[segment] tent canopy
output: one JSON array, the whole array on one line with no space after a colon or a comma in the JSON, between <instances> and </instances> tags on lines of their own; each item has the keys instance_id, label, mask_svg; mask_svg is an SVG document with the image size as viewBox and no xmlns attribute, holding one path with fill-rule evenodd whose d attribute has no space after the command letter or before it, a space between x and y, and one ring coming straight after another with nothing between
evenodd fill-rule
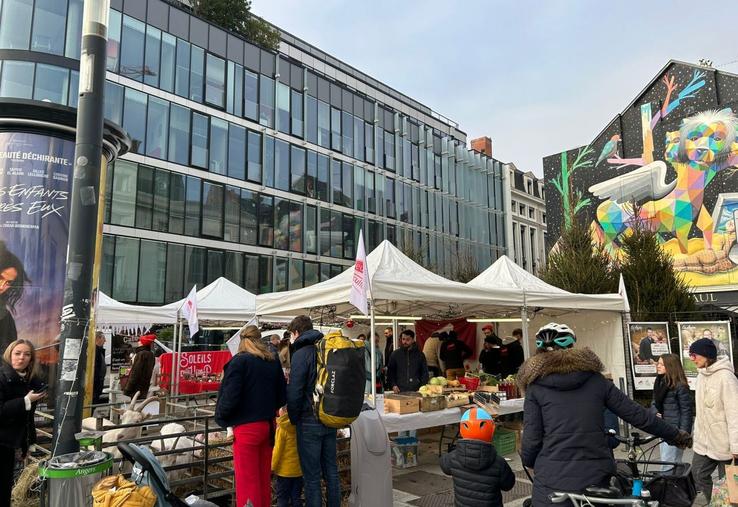
<instances>
[{"instance_id":1,"label":"tent canopy","mask_svg":"<svg viewBox=\"0 0 738 507\"><path fill-rule=\"evenodd\" d=\"M114 299L102 292L98 292L98 299L95 311L95 325L100 328L127 329L133 330L150 328L154 324L174 324L176 320L176 310L172 311L163 307L153 307L125 304Z\"/></svg>"},{"instance_id":2,"label":"tent canopy","mask_svg":"<svg viewBox=\"0 0 738 507\"><path fill-rule=\"evenodd\" d=\"M571 293L546 283L516 264L506 256L502 256L483 272L467 284L468 286L493 289L498 288L512 290L525 295L525 304L529 307L535 307L580 310L604 310L621 312L625 310L623 297L618 294L581 294Z\"/></svg>"},{"instance_id":3,"label":"tent canopy","mask_svg":"<svg viewBox=\"0 0 738 507\"><path fill-rule=\"evenodd\" d=\"M256 296L227 279L220 277L197 292L197 312L199 321L213 321L224 322L229 321L242 323L251 319L256 311ZM187 298L165 305L163 308L176 313L182 306Z\"/></svg>"},{"instance_id":4,"label":"tent canopy","mask_svg":"<svg viewBox=\"0 0 738 507\"><path fill-rule=\"evenodd\" d=\"M523 294L516 290L480 288L449 280L433 273L414 262L386 239L367 256L368 271L371 290L376 307L376 313L383 315L408 315L412 316L443 315L450 312L471 314L494 305L521 307L523 303ZM309 287L282 292L261 295L257 296L257 314L262 315L295 315L301 313L309 314L311 309L321 309L334 306L336 314L359 313L348 301L352 282L353 270L349 269L330 279ZM312 315L321 313L317 310Z\"/></svg>"}]
</instances>

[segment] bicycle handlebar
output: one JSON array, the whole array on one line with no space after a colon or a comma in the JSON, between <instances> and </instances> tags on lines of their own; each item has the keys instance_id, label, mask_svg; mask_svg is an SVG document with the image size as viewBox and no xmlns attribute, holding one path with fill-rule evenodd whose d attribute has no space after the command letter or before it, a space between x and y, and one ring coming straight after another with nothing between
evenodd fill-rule
<instances>
[{"instance_id":1,"label":"bicycle handlebar","mask_svg":"<svg viewBox=\"0 0 738 507\"><path fill-rule=\"evenodd\" d=\"M635 432L631 433L631 436L626 438L619 435L613 430L609 430L608 435L609 436L613 437L620 442L634 447L639 446L645 445L659 438L660 437L655 436L641 437L640 433Z\"/></svg>"}]
</instances>

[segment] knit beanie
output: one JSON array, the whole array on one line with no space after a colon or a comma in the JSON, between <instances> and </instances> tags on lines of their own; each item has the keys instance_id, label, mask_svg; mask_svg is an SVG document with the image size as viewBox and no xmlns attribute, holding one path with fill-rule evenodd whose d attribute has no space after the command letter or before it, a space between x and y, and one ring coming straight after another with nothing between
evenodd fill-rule
<instances>
[{"instance_id":1,"label":"knit beanie","mask_svg":"<svg viewBox=\"0 0 738 507\"><path fill-rule=\"evenodd\" d=\"M146 334L140 337L140 341L141 345L146 346L148 346L152 344L156 339L156 335L152 333L153 334Z\"/></svg>"},{"instance_id":2,"label":"knit beanie","mask_svg":"<svg viewBox=\"0 0 738 507\"><path fill-rule=\"evenodd\" d=\"M717 359L717 349L715 345L711 339L707 338L702 338L692 343L689 349L689 353L699 355L709 359Z\"/></svg>"}]
</instances>

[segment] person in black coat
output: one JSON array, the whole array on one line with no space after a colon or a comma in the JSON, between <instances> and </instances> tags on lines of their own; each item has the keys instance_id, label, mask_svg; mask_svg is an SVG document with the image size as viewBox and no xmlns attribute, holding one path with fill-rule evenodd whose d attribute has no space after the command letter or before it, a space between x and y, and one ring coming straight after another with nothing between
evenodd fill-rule
<instances>
[{"instance_id":1,"label":"person in black coat","mask_svg":"<svg viewBox=\"0 0 738 507\"><path fill-rule=\"evenodd\" d=\"M693 412L689 386L679 356L675 354L666 354L660 356L657 362L657 375L654 385L652 406L657 415L667 422L686 432L692 432ZM660 461L682 462L683 450L662 441L660 445ZM662 465L662 471L667 471L671 469L671 465Z\"/></svg>"},{"instance_id":2,"label":"person in black coat","mask_svg":"<svg viewBox=\"0 0 738 507\"><path fill-rule=\"evenodd\" d=\"M8 250L4 242L0 241L0 350L5 350L9 344L17 340L17 330L14 317L16 307L23 295L25 285L31 281L28 276L20 259Z\"/></svg>"},{"instance_id":3,"label":"person in black coat","mask_svg":"<svg viewBox=\"0 0 738 507\"><path fill-rule=\"evenodd\" d=\"M233 427L234 440L233 446L236 498L237 505L246 505L249 500L254 506L271 505L271 460L275 437L275 418L278 411L286 403L286 381L278 358L261 339L261 334L256 326L249 325L242 330L238 353L226 364L218 396L214 420L223 428Z\"/></svg>"},{"instance_id":4,"label":"person in black coat","mask_svg":"<svg viewBox=\"0 0 738 507\"><path fill-rule=\"evenodd\" d=\"M36 442L36 432L34 422L36 403L46 395L44 385L35 373L35 350L31 342L21 339L13 342L6 348L0 368L0 505L10 505L13 476L17 453L25 460L29 447Z\"/></svg>"},{"instance_id":5,"label":"person in black coat","mask_svg":"<svg viewBox=\"0 0 738 507\"><path fill-rule=\"evenodd\" d=\"M426 359L424 355L419 349L415 341L415 336L413 330L404 330L401 334L401 345L400 349L393 351L389 359L387 367L387 374L388 384L395 393L412 391L416 391L423 385L427 384L429 380L429 374Z\"/></svg>"},{"instance_id":6,"label":"person in black coat","mask_svg":"<svg viewBox=\"0 0 738 507\"><path fill-rule=\"evenodd\" d=\"M683 447L691 442L690 435L667 423L631 400L602 375L604 367L597 355L589 349L572 349L577 337L567 326L552 323L543 327L536 336L539 352L522 365L517 378L521 390L525 392L524 419L521 455L523 465L535 470L532 501L533 506L551 505L548 495L555 491L580 492L590 486L606 486L615 469L615 463L608 444L603 414L604 409L608 408L619 417L642 430Z\"/></svg>"},{"instance_id":7,"label":"person in black coat","mask_svg":"<svg viewBox=\"0 0 738 507\"><path fill-rule=\"evenodd\" d=\"M446 375L451 381L458 377L464 376L464 360L472 356L472 351L467 344L460 340L455 331L449 331L446 335L446 339L442 339L442 344L440 350L439 357L444 364L446 369Z\"/></svg>"},{"instance_id":8,"label":"person in black coat","mask_svg":"<svg viewBox=\"0 0 738 507\"><path fill-rule=\"evenodd\" d=\"M498 455L494 446L491 442L494 430L494 424L491 417L481 409L475 408L466 412L462 418L460 425L461 438L452 451L441 457L441 468L444 473L453 476L455 507L503 507L502 491L510 491L515 483L515 476L504 458ZM480 428L480 424L490 424L488 428ZM483 414L480 420L476 418L479 413Z\"/></svg>"},{"instance_id":9,"label":"person in black coat","mask_svg":"<svg viewBox=\"0 0 738 507\"><path fill-rule=\"evenodd\" d=\"M524 351L521 343L523 336L522 329L518 328L512 332L514 340L508 344L503 346L502 361L502 374L503 378L508 376L517 374L520 367L524 361Z\"/></svg>"},{"instance_id":10,"label":"person in black coat","mask_svg":"<svg viewBox=\"0 0 738 507\"><path fill-rule=\"evenodd\" d=\"M152 351L152 345L156 338L156 334L145 334L139 338L139 346L136 350L132 362L130 373L124 391L125 395L133 398L138 391L140 393L139 398L144 398L148 395L148 391L150 387L152 374L156 363L156 359Z\"/></svg>"},{"instance_id":11,"label":"person in black coat","mask_svg":"<svg viewBox=\"0 0 738 507\"><path fill-rule=\"evenodd\" d=\"M482 366L485 373L492 375L500 375L502 371L501 352L502 340L491 331L491 327L489 327L489 334L485 335L484 347L479 356L479 362ZM486 334L488 329L484 329Z\"/></svg>"},{"instance_id":12,"label":"person in black coat","mask_svg":"<svg viewBox=\"0 0 738 507\"><path fill-rule=\"evenodd\" d=\"M107 367L105 359L105 336L101 331L97 331L95 337L95 355L94 372L93 395L93 404L99 404L103 403L102 394L104 386L105 378L107 371Z\"/></svg>"}]
</instances>

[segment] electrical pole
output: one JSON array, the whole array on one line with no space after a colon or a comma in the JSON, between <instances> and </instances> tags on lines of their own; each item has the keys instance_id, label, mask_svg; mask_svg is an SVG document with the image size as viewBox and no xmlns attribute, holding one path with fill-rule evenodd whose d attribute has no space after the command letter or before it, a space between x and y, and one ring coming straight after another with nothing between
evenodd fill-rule
<instances>
[{"instance_id":1,"label":"electrical pole","mask_svg":"<svg viewBox=\"0 0 738 507\"><path fill-rule=\"evenodd\" d=\"M59 377L57 381L52 456L79 451L79 446L74 434L80 431L85 394L85 381L87 374L89 341L93 294L95 256L98 232L98 218L100 202L100 181L108 163L103 154L104 94L106 67L106 52L109 0L85 0L83 14L76 138L64 296L61 320L61 335L59 366Z\"/></svg>"}]
</instances>

